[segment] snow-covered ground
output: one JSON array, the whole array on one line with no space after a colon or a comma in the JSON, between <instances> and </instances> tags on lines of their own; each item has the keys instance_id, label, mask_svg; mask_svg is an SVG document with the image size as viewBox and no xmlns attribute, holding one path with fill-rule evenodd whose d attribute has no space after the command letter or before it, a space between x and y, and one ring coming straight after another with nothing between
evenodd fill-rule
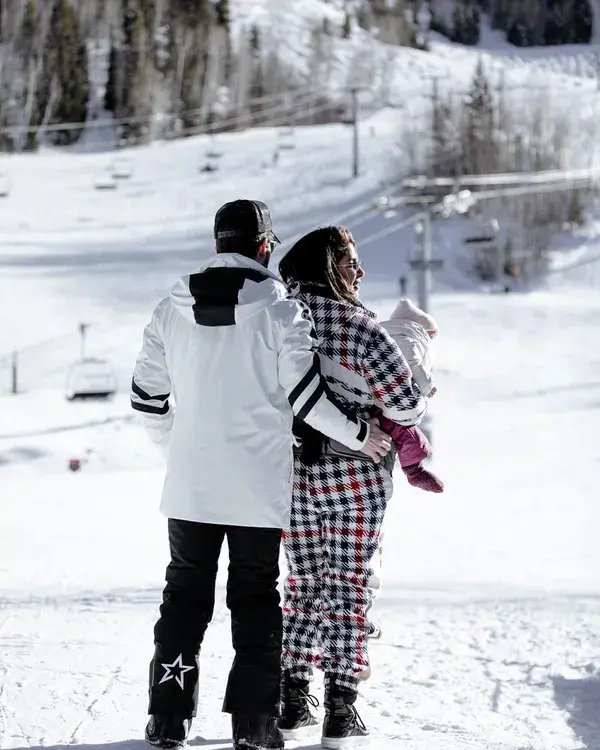
<instances>
[{"instance_id":1,"label":"snow-covered ground","mask_svg":"<svg viewBox=\"0 0 600 750\"><path fill-rule=\"evenodd\" d=\"M396 492L387 520L383 593L376 610L385 634L371 650L375 674L365 686L359 708L373 731L375 748L418 750L437 748L597 750L600 746L600 571L598 483L600 468L596 426L600 406L599 353L589 343L600 322L598 295L555 290L528 295L439 295L434 304L442 329L438 349L440 391L431 412L436 469L448 487L441 497L419 493L396 475ZM165 522L157 512L162 477L160 460L133 422L124 393L112 404L66 404L60 392L51 390L1 398L0 471L2 515L0 530L0 742L2 747L134 745L141 735L146 707L146 674L167 554ZM224 675L231 655L221 569L218 609L204 648L199 712L192 744L221 747L228 736L227 717L219 714ZM385 315L394 301L366 290L365 298ZM80 474L66 472L67 460L74 455L86 461ZM318 746L318 736L302 747Z\"/></svg>"},{"instance_id":2,"label":"snow-covered ground","mask_svg":"<svg viewBox=\"0 0 600 750\"><path fill-rule=\"evenodd\" d=\"M351 130L343 125L297 130L295 150L282 152L277 167L269 166L277 139L276 129L223 136L221 170L208 176L198 172L210 143L201 137L124 152L133 172L115 191L95 191L93 182L110 164L112 156L54 153L2 158L0 172L11 177L12 192L0 205L0 355L19 349L21 394L10 396L8 359L0 360L0 748L85 746L88 750L141 748L146 706L146 676L167 554L165 522L158 513L163 463L134 422L126 393L143 326L155 304L177 278L211 252L211 215L224 200L245 195L265 199L272 207L278 233L287 240L320 222L345 220L354 232L366 271L363 300L384 317L392 309L416 239L409 230L373 242L372 236L391 222L369 210L394 157L401 111L383 111L361 124L361 177L351 179ZM597 423L600 416L600 296L598 224L591 221L580 236L557 246L555 271L538 290L508 294L486 293L463 273L459 221L434 224L434 248L446 265L435 277L433 305L442 332L435 343L439 391L430 408L435 468L448 487L440 497L410 488L399 474L386 525L384 588L376 610L385 634L371 649L375 673L364 686L359 708L380 750L600 750L600 454ZM228 718L220 713L223 680L232 654L220 571L218 608L204 648L199 710L191 745L227 747ZM79 356L78 322L89 322L88 353L110 358L119 376L120 393L109 403L66 403L62 390L66 366ZM66 471L71 456L84 460L80 474ZM318 735L303 747L318 747Z\"/></svg>"}]
</instances>

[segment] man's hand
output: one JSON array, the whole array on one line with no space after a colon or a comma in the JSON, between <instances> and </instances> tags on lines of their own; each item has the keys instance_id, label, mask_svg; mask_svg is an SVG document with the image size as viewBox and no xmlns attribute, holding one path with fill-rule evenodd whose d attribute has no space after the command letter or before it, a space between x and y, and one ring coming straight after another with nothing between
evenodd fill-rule
<instances>
[{"instance_id":1,"label":"man's hand","mask_svg":"<svg viewBox=\"0 0 600 750\"><path fill-rule=\"evenodd\" d=\"M360 451L367 455L377 464L380 462L381 458L385 456L391 448L392 442L390 436L381 430L377 419L369 419L370 427L370 433L366 444Z\"/></svg>"}]
</instances>

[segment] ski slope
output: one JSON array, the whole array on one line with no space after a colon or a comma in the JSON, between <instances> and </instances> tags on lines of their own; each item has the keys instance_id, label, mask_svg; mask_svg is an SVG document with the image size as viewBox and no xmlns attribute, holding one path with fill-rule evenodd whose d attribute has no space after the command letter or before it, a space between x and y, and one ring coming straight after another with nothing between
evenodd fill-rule
<instances>
[{"instance_id":1,"label":"ski slope","mask_svg":"<svg viewBox=\"0 0 600 750\"><path fill-rule=\"evenodd\" d=\"M295 149L283 152L276 168L270 163L278 132L270 129L222 137L221 170L209 175L198 172L212 143L200 137L123 152L133 173L113 191L94 191L94 180L110 166L112 154L50 153L2 158L0 169L12 179L11 195L0 203L0 355L19 349L21 394L9 395L9 370L0 367L0 748L81 747L87 750L135 750L142 747L152 635L167 561L166 522L157 512L164 465L134 421L126 394L145 321L180 273L188 272L211 252L211 216L223 201L246 194L271 204L278 234L287 240L318 223L345 220L354 232L367 274L362 285L364 301L383 317L391 313L416 240L410 230L371 240L390 221L370 210L396 154L399 112L384 110L361 124L361 176L351 179L351 132L340 125L297 130ZM435 279L433 305L442 332L435 343L439 391L430 408L435 468L448 488L441 496L421 493L398 476L386 523L383 591L375 610L385 635L372 647L373 677L363 686L358 708L373 735L371 747L386 750L600 750L600 451L597 440L600 411L600 364L599 225L591 220L580 236L556 245L556 272L537 290L492 294L463 273L462 222L434 222L434 248L446 263ZM221 568L216 614L203 648L199 709L190 744L211 749L229 747L228 718L220 712L225 676L232 654ZM108 403L67 403L64 398L64 369L79 356L78 322L89 322L88 353L110 358L119 376L120 393ZM80 474L66 471L71 457L84 461ZM288 747L319 748L319 733L305 744Z\"/></svg>"},{"instance_id":2,"label":"ski slope","mask_svg":"<svg viewBox=\"0 0 600 750\"><path fill-rule=\"evenodd\" d=\"M387 519L383 593L376 609L385 636L370 649L375 673L363 689L359 709L373 732L373 747L388 749L529 748L571 750L600 747L600 605L597 486L599 473L596 422L599 408L598 355L584 345L600 318L597 296L553 291L526 296L440 295L434 308L442 327L438 351L440 391L431 413L436 468L448 487L442 496L427 495L407 485L400 474ZM0 528L0 743L3 748L139 745L145 719L147 669L167 552L165 522L157 512L162 477L160 461L132 420L124 393L112 404L66 404L58 391L48 390L1 399L0 464L3 522ZM228 718L220 713L222 689L231 654L221 568L217 611L204 646L199 711L190 743L212 748L227 746ZM65 464L72 455L86 460L81 474L68 473ZM392 299L378 299L364 294L383 313L390 311ZM318 736L303 746L318 747Z\"/></svg>"}]
</instances>

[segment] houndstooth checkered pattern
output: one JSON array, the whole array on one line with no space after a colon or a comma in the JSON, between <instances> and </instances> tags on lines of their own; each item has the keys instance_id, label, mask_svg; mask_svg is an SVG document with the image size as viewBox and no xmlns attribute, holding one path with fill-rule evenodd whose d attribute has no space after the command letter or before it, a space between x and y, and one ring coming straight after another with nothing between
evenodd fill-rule
<instances>
[{"instance_id":1,"label":"houndstooth checkered pattern","mask_svg":"<svg viewBox=\"0 0 600 750\"><path fill-rule=\"evenodd\" d=\"M308 306L312 314L319 343L319 354L335 364L333 372L324 371L326 379L343 406L359 407L358 416L366 416L376 407L381 408L386 416L404 425L416 424L426 409L426 404L412 378L411 371L397 345L386 331L378 322L375 315L361 305L356 305L301 291L296 297Z\"/></svg>"},{"instance_id":2,"label":"houndstooth checkered pattern","mask_svg":"<svg viewBox=\"0 0 600 750\"><path fill-rule=\"evenodd\" d=\"M371 462L328 457L309 467L296 460L294 478L294 496L290 529L283 534L289 571L285 584L283 652L283 667L296 677L309 680L314 666L324 669L327 678L333 677L341 685L356 689L358 682L358 674L368 666L366 614L370 598L367 584L372 573L371 561L376 552L387 501L391 493L391 480L388 473Z\"/></svg>"},{"instance_id":3,"label":"houndstooth checkered pattern","mask_svg":"<svg viewBox=\"0 0 600 750\"><path fill-rule=\"evenodd\" d=\"M359 675L368 665L366 611L371 597L367 584L372 573L371 561L376 553L387 501L391 493L391 478L386 469L366 460L322 456L314 465L306 465L299 458L295 459L291 527L283 536L289 572L285 585L283 667L295 677L309 679L314 666L324 669L326 677L356 690ZM319 344L318 350L325 376L339 405L356 411L358 417L366 417L379 407L390 418L406 424L416 423L426 408L418 389L413 386L410 369L396 344L371 313L360 305L337 301L305 291L297 295L311 311Z\"/></svg>"}]
</instances>

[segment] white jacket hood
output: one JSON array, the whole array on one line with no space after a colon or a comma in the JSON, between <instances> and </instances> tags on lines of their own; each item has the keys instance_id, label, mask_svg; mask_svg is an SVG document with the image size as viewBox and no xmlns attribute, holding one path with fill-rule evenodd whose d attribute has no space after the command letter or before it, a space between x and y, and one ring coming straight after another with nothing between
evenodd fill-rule
<instances>
[{"instance_id":1,"label":"white jacket hood","mask_svg":"<svg viewBox=\"0 0 600 750\"><path fill-rule=\"evenodd\" d=\"M396 321L410 321L420 325L427 331L434 331L438 333L439 329L436 321L434 317L420 309L408 298L401 298L391 315L391 320Z\"/></svg>"},{"instance_id":2,"label":"white jacket hood","mask_svg":"<svg viewBox=\"0 0 600 750\"><path fill-rule=\"evenodd\" d=\"M286 288L281 279L259 263L244 256L232 253L224 253L215 255L192 274L183 276L175 285L171 291L170 298L177 311L189 320L195 322L199 325L213 327L232 325L244 321L261 312L286 295Z\"/></svg>"}]
</instances>

